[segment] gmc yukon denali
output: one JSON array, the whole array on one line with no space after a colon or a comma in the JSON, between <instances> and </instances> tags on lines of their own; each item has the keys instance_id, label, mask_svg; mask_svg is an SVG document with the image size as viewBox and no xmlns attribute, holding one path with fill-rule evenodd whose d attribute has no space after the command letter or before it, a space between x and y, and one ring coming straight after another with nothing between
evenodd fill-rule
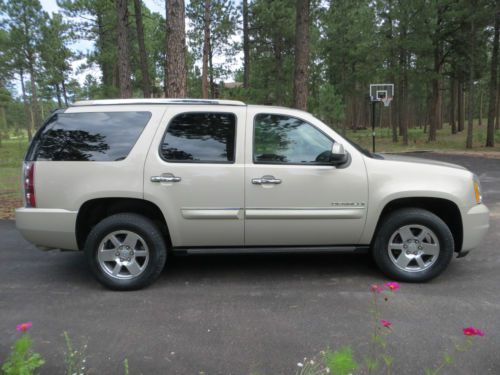
<instances>
[{"instance_id":1,"label":"gmc yukon denali","mask_svg":"<svg viewBox=\"0 0 500 375\"><path fill-rule=\"evenodd\" d=\"M480 182L473 173L457 165L393 155L372 154L349 141L310 114L293 109L245 104L237 101L180 99L86 100L54 112L39 130L30 145L24 163L24 207L16 210L17 227L25 238L40 247L84 251L90 269L100 283L109 288L120 290L138 289L151 283L159 276L169 256L175 253L324 252L369 251L383 273L393 279L410 282L425 282L443 272L455 254L460 257L479 245L489 226L489 211L482 202Z\"/></svg>"}]
</instances>

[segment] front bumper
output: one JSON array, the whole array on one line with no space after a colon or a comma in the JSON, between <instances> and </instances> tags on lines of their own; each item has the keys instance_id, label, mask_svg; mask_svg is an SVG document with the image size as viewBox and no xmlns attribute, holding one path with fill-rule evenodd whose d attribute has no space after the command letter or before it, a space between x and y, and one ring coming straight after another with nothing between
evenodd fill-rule
<instances>
[{"instance_id":1,"label":"front bumper","mask_svg":"<svg viewBox=\"0 0 500 375\"><path fill-rule=\"evenodd\" d=\"M78 250L75 232L77 215L78 211L71 211L60 209L21 208L20 208L16 209L16 226L24 238L36 245L47 249L56 248L63 249Z\"/></svg>"},{"instance_id":2,"label":"front bumper","mask_svg":"<svg viewBox=\"0 0 500 375\"><path fill-rule=\"evenodd\" d=\"M460 253L466 254L469 251L477 247L481 242L487 233L489 226L489 210L483 203L472 207L462 216L463 226L463 241Z\"/></svg>"}]
</instances>

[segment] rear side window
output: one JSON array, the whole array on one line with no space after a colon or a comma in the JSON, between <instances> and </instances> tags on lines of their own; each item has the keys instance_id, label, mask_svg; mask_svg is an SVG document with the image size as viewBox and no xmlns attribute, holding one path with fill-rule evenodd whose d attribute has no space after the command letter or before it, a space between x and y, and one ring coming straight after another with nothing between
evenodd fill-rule
<instances>
[{"instance_id":1,"label":"rear side window","mask_svg":"<svg viewBox=\"0 0 500 375\"><path fill-rule=\"evenodd\" d=\"M178 115L172 119L168 126L160 148L160 153L163 159L169 162L188 162L211 163L232 163L235 159L236 116L231 113L186 113Z\"/></svg>"},{"instance_id":2,"label":"rear side window","mask_svg":"<svg viewBox=\"0 0 500 375\"><path fill-rule=\"evenodd\" d=\"M87 112L85 113L61 113L55 114L38 134L28 155L28 160L49 161L117 161L125 159L135 144L141 133L151 117L151 112Z\"/></svg>"}]
</instances>

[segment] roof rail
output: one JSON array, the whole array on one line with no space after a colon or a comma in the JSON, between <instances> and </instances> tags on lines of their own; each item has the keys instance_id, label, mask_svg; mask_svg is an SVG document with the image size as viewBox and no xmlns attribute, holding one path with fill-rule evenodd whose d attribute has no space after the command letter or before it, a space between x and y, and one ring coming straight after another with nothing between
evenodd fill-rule
<instances>
[{"instance_id":1,"label":"roof rail","mask_svg":"<svg viewBox=\"0 0 500 375\"><path fill-rule=\"evenodd\" d=\"M208 99L172 99L162 98L158 99L140 98L135 99L111 99L97 100L77 101L70 106L85 106L108 105L133 105L156 104L164 105L167 104L180 104L203 105L222 105L245 106L245 102L230 100Z\"/></svg>"}]
</instances>

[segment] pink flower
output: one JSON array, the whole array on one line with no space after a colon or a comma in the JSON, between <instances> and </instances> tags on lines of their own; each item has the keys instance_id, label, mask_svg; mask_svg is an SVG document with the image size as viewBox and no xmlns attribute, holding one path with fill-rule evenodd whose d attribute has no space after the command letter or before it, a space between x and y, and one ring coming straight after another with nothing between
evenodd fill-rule
<instances>
[{"instance_id":1,"label":"pink flower","mask_svg":"<svg viewBox=\"0 0 500 375\"><path fill-rule=\"evenodd\" d=\"M474 327L465 327L467 328L463 328L463 331L464 335L469 336L484 336L484 332L481 330Z\"/></svg>"},{"instance_id":2,"label":"pink flower","mask_svg":"<svg viewBox=\"0 0 500 375\"><path fill-rule=\"evenodd\" d=\"M393 323L387 320L381 320L380 322L384 327L389 328L392 324Z\"/></svg>"},{"instance_id":3,"label":"pink flower","mask_svg":"<svg viewBox=\"0 0 500 375\"><path fill-rule=\"evenodd\" d=\"M395 282L388 282L384 284L386 285L385 286L391 290L391 291L395 291L399 289L400 289L400 287L399 283Z\"/></svg>"},{"instance_id":4,"label":"pink flower","mask_svg":"<svg viewBox=\"0 0 500 375\"><path fill-rule=\"evenodd\" d=\"M26 322L24 323L19 324L16 326L16 330L20 332L25 332L29 330L32 326L32 322Z\"/></svg>"},{"instance_id":5,"label":"pink flower","mask_svg":"<svg viewBox=\"0 0 500 375\"><path fill-rule=\"evenodd\" d=\"M370 288L371 292L376 293L381 293L383 291L383 287L379 285L375 284L372 284Z\"/></svg>"}]
</instances>

